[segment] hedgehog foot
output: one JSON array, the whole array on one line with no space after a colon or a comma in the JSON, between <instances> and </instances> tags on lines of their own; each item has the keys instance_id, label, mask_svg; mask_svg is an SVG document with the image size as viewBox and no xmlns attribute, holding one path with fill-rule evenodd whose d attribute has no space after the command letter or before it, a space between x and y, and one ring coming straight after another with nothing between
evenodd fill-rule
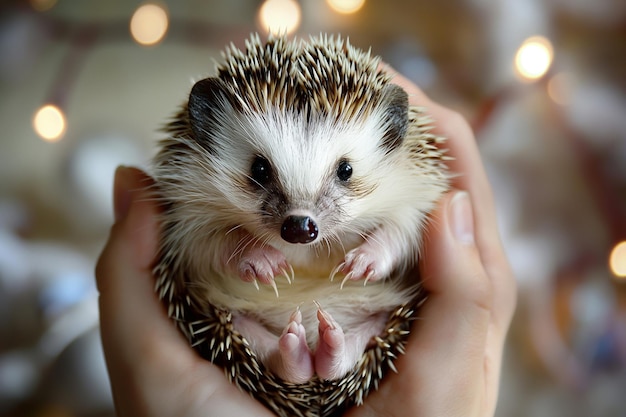
<instances>
[{"instance_id":1,"label":"hedgehog foot","mask_svg":"<svg viewBox=\"0 0 626 417\"><path fill-rule=\"evenodd\" d=\"M364 285L371 281L377 281L390 274L393 268L394 262L393 257L368 243L366 243L347 253L343 261L335 270L333 274L337 272L343 273L346 276L342 282L342 286L348 281L364 280Z\"/></svg>"},{"instance_id":2,"label":"hedgehog foot","mask_svg":"<svg viewBox=\"0 0 626 417\"><path fill-rule=\"evenodd\" d=\"M315 354L315 370L318 376L323 379L330 380L337 379L345 375L354 364L352 359L347 356L346 341L344 333L342 329L331 315L318 306L318 311L317 315L319 322L319 333L318 344Z\"/></svg>"},{"instance_id":3,"label":"hedgehog foot","mask_svg":"<svg viewBox=\"0 0 626 417\"><path fill-rule=\"evenodd\" d=\"M315 352L311 352L306 341L306 331L302 322L302 315L299 308L292 314L287 325L280 336L271 333L258 319L244 315L233 315L233 327L248 340L252 349L271 372L284 381L296 384L305 383L315 375L324 380L337 380L346 375L355 365L374 336L380 334L384 328L387 318L386 312L372 315L361 324L352 327L346 334L333 317L318 304L318 341Z\"/></svg>"},{"instance_id":4,"label":"hedgehog foot","mask_svg":"<svg viewBox=\"0 0 626 417\"><path fill-rule=\"evenodd\" d=\"M350 329L346 334L332 316L318 305L319 335L318 344L315 354L315 369L318 376L326 380L335 380L344 377L355 365L361 357L366 348L372 341L374 337L382 332L387 320L387 314L383 313L374 314L363 323Z\"/></svg>"},{"instance_id":5,"label":"hedgehog foot","mask_svg":"<svg viewBox=\"0 0 626 417\"><path fill-rule=\"evenodd\" d=\"M242 254L238 264L238 272L241 279L246 282L252 282L256 285L260 282L267 285L271 285L276 289L274 278L279 275L284 275L290 283L294 273L289 273L292 269L282 252L270 246L252 247L248 249Z\"/></svg>"},{"instance_id":6,"label":"hedgehog foot","mask_svg":"<svg viewBox=\"0 0 626 417\"><path fill-rule=\"evenodd\" d=\"M302 318L299 309L292 314L288 324L279 338L273 334L255 318L244 315L234 315L233 320L234 328L245 337L256 354L272 373L287 382L294 383L303 383L311 379L314 373L313 358L306 342L306 335L304 327L301 322Z\"/></svg>"},{"instance_id":7,"label":"hedgehog foot","mask_svg":"<svg viewBox=\"0 0 626 417\"><path fill-rule=\"evenodd\" d=\"M294 383L303 383L309 380L313 376L314 370L313 360L306 341L306 336L304 327L301 322L302 318L299 309L291 315L289 323L283 332L278 341L279 360L274 362L273 371L280 377L286 381Z\"/></svg>"}]
</instances>

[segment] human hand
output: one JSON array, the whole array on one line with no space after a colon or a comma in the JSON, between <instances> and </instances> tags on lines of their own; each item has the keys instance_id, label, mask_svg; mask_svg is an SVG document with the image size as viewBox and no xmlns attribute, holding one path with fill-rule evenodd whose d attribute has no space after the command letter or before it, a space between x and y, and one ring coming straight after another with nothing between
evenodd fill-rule
<instances>
[{"instance_id":1,"label":"human hand","mask_svg":"<svg viewBox=\"0 0 626 417\"><path fill-rule=\"evenodd\" d=\"M491 193L471 131L460 116L431 102L420 90L399 75L392 81L409 91L411 103L427 107L436 124L435 132L448 138L446 145L455 159L448 164L453 172L463 174L453 180L453 186L460 191L449 193L441 202L429 227L421 265L421 276L430 296L414 326L405 355L395 362L400 374L388 374L378 390L369 395L364 405L350 410L347 416L481 416L492 416L495 409L504 340L515 305L515 283L499 241ZM101 329L105 354L118 415L153 416L237 415L270 416L270 412L247 395L242 393L224 377L223 371L198 356L168 318L154 292L151 268L157 249L157 209L144 189L151 184L151 179L139 170L121 167L116 173L114 201L116 218L108 243L99 260L96 273L100 297Z\"/></svg>"},{"instance_id":2,"label":"human hand","mask_svg":"<svg viewBox=\"0 0 626 417\"><path fill-rule=\"evenodd\" d=\"M400 75L395 74L392 82L405 88L409 95L411 104L425 107L434 121L433 132L447 138L445 145L453 159L448 165L452 172L460 175L452 179L453 190L442 199L427 229L420 265L420 272L424 287L429 293L429 298L419 312L419 319L414 323L405 354L396 360L397 374L389 374L382 382L379 390L369 395L363 406L351 409L345 416L352 417L382 416L461 417L491 417L495 414L504 341L516 305L516 283L500 242L492 194L470 127L461 116L432 102L415 86Z\"/></svg>"},{"instance_id":3,"label":"human hand","mask_svg":"<svg viewBox=\"0 0 626 417\"><path fill-rule=\"evenodd\" d=\"M227 380L222 370L199 356L190 346L168 317L154 290L154 280L151 269L157 252L158 237L157 208L146 188L153 183L151 178L141 171L133 168L120 168L116 171L114 193L115 223L96 267L96 276L99 293L100 319L102 339L117 415L121 417L192 416L272 416L266 408L242 392Z\"/></svg>"}]
</instances>

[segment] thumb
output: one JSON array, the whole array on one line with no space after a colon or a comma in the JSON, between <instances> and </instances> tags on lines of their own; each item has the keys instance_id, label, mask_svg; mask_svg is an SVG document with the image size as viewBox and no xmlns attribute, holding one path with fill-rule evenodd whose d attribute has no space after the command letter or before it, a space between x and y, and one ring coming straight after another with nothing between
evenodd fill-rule
<instances>
[{"instance_id":1,"label":"thumb","mask_svg":"<svg viewBox=\"0 0 626 417\"><path fill-rule=\"evenodd\" d=\"M464 191L449 193L441 202L426 233L426 238L420 271L424 287L429 296L422 311L423 320L420 320L421 326L416 333L418 338L439 347L439 353L446 349L440 348L447 346L448 355L459 354L463 356L468 354L468 343L473 340L484 349L484 339L490 319L491 287L489 278L484 269L474 237L474 218L472 204L468 193Z\"/></svg>"},{"instance_id":2,"label":"thumb","mask_svg":"<svg viewBox=\"0 0 626 417\"><path fill-rule=\"evenodd\" d=\"M399 358L398 367L411 367L422 382L420 397L429 400L422 404L425 409L423 415L457 415L456 411L448 408L460 403L466 403L468 413L474 406L481 409L485 378L483 366L490 315L491 286L474 239L474 215L469 193L462 191L447 194L440 203L427 230L420 271L424 287L429 295L419 314L421 318L415 323L407 349L407 354ZM447 388L442 390L440 384L424 384L423 381L446 381Z\"/></svg>"},{"instance_id":3,"label":"thumb","mask_svg":"<svg viewBox=\"0 0 626 417\"><path fill-rule=\"evenodd\" d=\"M457 191L448 194L443 198L433 216L431 224L427 227L420 272L425 289L434 297L443 296L457 302L467 302L475 304L484 309L489 309L489 278L484 269L478 248L476 244L474 211L469 194L465 191Z\"/></svg>"},{"instance_id":4,"label":"thumb","mask_svg":"<svg viewBox=\"0 0 626 417\"><path fill-rule=\"evenodd\" d=\"M467 191L451 192L442 198L432 216L427 228L420 264L420 272L424 287L428 293L428 298L418 313L419 319L414 322L404 354L397 357L396 364L399 374L384 379L379 389L369 396L362 414L381 415L396 415L388 411L391 401L401 410L397 415L405 415L407 410L412 410L414 415L427 416L464 416L485 415L485 383L484 358L490 314L489 308L490 284L482 264L474 237L475 226L473 208Z\"/></svg>"},{"instance_id":5,"label":"thumb","mask_svg":"<svg viewBox=\"0 0 626 417\"><path fill-rule=\"evenodd\" d=\"M158 232L158 208L148 188L153 186L153 181L147 174L135 168L120 168L116 171L114 193L116 221L96 267L96 278L100 296L99 300L101 328L103 343L109 364L115 361L126 361L137 365L136 357L140 353L182 350L188 345L167 316L165 310L154 291L154 279L152 273L152 266L157 252Z\"/></svg>"}]
</instances>

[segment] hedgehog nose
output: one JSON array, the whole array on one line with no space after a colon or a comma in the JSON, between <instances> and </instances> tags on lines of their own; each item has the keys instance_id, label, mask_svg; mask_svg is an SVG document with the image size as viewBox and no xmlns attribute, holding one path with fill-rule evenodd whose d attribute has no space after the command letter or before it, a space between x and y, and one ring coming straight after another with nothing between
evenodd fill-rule
<instances>
[{"instance_id":1,"label":"hedgehog nose","mask_svg":"<svg viewBox=\"0 0 626 417\"><path fill-rule=\"evenodd\" d=\"M314 220L307 216L299 216L291 215L286 218L283 223L281 229L281 237L286 241L292 243L301 243L303 244L312 242L318 237L318 228Z\"/></svg>"}]
</instances>

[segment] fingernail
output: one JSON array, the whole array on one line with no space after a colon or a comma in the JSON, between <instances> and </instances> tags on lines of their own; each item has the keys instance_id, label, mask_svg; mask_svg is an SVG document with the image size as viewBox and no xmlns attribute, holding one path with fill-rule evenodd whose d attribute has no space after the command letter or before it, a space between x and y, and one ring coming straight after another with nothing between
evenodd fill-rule
<instances>
[{"instance_id":1,"label":"fingernail","mask_svg":"<svg viewBox=\"0 0 626 417\"><path fill-rule=\"evenodd\" d=\"M449 211L451 228L456 239L461 243L469 245L475 243L474 234L474 220L472 207L468 192L460 191L455 194L450 203Z\"/></svg>"},{"instance_id":2,"label":"fingernail","mask_svg":"<svg viewBox=\"0 0 626 417\"><path fill-rule=\"evenodd\" d=\"M114 218L115 222L122 220L127 216L132 200L132 191L129 185L129 168L120 165L116 170L114 176L113 204Z\"/></svg>"}]
</instances>

